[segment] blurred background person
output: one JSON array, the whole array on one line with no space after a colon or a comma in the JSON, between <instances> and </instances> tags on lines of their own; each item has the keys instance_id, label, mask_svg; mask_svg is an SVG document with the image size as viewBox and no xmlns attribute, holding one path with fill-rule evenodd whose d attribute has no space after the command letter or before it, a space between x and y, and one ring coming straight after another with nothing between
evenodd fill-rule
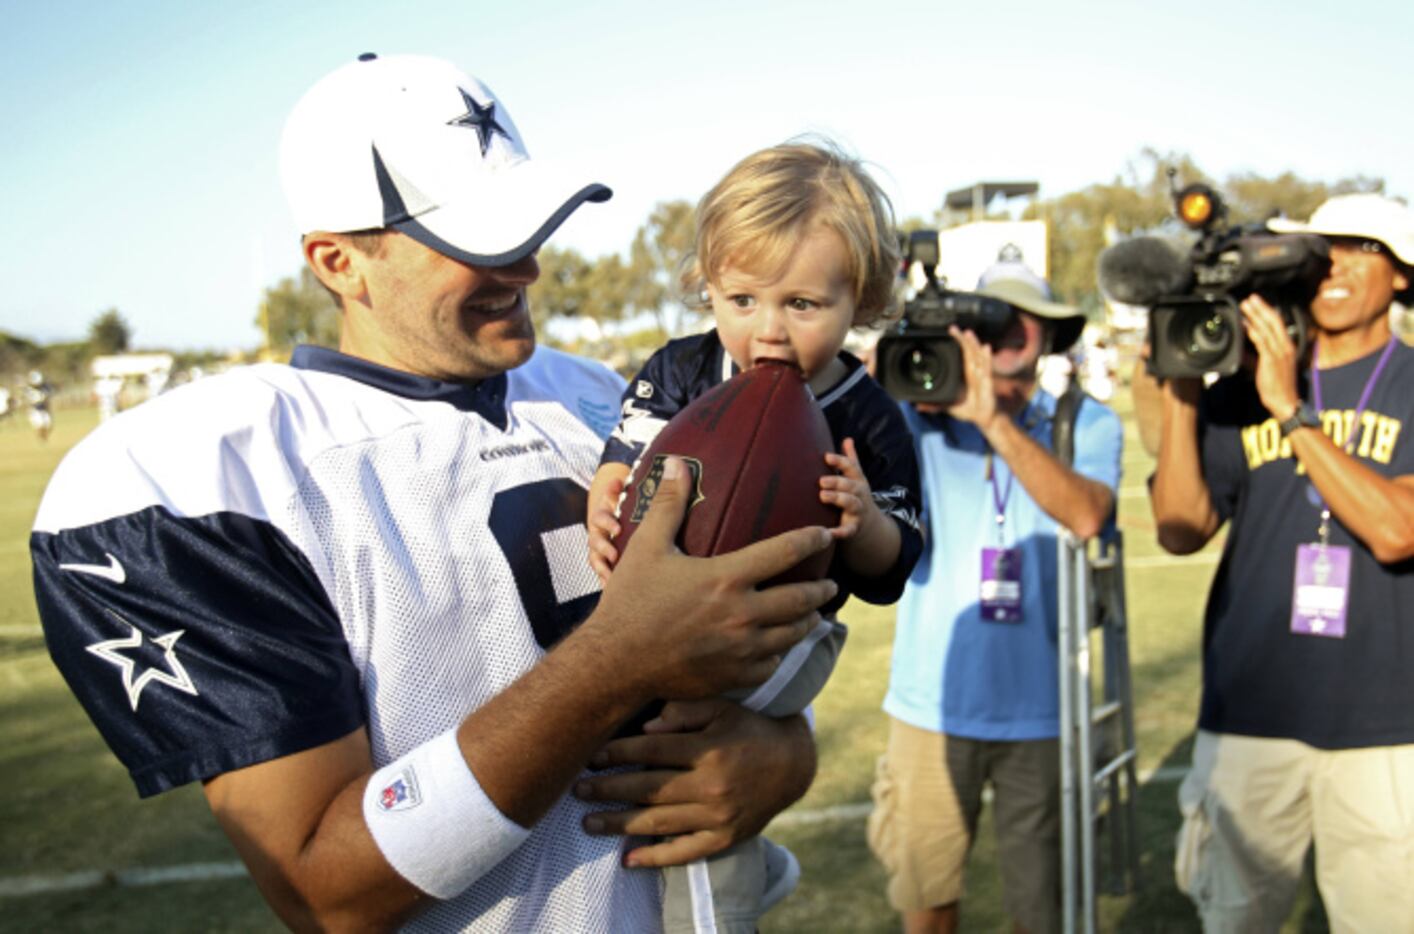
<instances>
[{"instance_id":1,"label":"blurred background person","mask_svg":"<svg viewBox=\"0 0 1414 934\"><path fill-rule=\"evenodd\" d=\"M24 399L29 411L29 420L40 441L46 441L53 427L53 418L50 409L53 388L45 379L41 371L33 370L28 374L27 383L24 390Z\"/></svg>"},{"instance_id":2,"label":"blurred background person","mask_svg":"<svg viewBox=\"0 0 1414 934\"><path fill-rule=\"evenodd\" d=\"M1113 397L1115 390L1115 379L1119 363L1117 350L1099 327L1087 327L1084 335L1077 373L1086 392L1102 402L1107 402Z\"/></svg>"},{"instance_id":3,"label":"blurred background person","mask_svg":"<svg viewBox=\"0 0 1414 934\"><path fill-rule=\"evenodd\" d=\"M105 421L117 413L120 409L120 398L124 383L121 377L108 375L100 377L95 381L94 390L98 402L100 421Z\"/></svg>"}]
</instances>

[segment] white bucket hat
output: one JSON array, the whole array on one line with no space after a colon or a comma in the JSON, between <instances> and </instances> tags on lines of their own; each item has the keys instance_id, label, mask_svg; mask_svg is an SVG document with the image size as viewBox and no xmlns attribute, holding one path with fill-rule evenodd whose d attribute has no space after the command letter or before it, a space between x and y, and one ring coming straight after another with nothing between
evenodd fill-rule
<instances>
[{"instance_id":1,"label":"white bucket hat","mask_svg":"<svg viewBox=\"0 0 1414 934\"><path fill-rule=\"evenodd\" d=\"M322 78L299 100L287 120L280 144L280 179L300 233L394 229L447 256L474 266L512 265L533 252L585 201L607 201L612 191L573 172L531 158L506 109L484 84L443 60L419 56L378 57L370 53Z\"/></svg>"},{"instance_id":2,"label":"white bucket hat","mask_svg":"<svg viewBox=\"0 0 1414 934\"><path fill-rule=\"evenodd\" d=\"M1275 232L1305 232L1331 237L1354 237L1378 241L1386 247L1405 265L1414 267L1414 210L1395 200L1376 194L1351 194L1332 197L1315 210L1306 224L1278 217L1268 222L1268 227Z\"/></svg>"}]
</instances>

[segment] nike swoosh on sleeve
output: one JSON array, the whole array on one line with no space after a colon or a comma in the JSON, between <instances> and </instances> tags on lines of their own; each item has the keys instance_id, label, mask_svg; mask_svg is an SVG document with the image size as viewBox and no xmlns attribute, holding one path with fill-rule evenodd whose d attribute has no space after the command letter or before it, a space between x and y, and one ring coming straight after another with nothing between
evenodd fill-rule
<instances>
[{"instance_id":1,"label":"nike swoosh on sleeve","mask_svg":"<svg viewBox=\"0 0 1414 934\"><path fill-rule=\"evenodd\" d=\"M104 552L109 561L108 565L85 564L71 563L58 565L59 569L77 573L88 574L109 580L119 584L125 583L126 577L125 570L120 562L110 553Z\"/></svg>"}]
</instances>

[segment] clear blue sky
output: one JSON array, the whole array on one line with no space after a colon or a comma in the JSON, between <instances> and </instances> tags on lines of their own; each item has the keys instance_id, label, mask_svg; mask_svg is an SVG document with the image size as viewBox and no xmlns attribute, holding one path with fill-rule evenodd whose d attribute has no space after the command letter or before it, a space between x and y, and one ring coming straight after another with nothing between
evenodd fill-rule
<instances>
[{"instance_id":1,"label":"clear blue sky","mask_svg":"<svg viewBox=\"0 0 1414 934\"><path fill-rule=\"evenodd\" d=\"M1407 2L1057 2L1053 0L878 2L719 0L708 3L540 0L214 2L7 0L0 39L0 178L0 329L42 341L82 337L99 311L116 305L133 327L138 347L224 348L258 343L253 322L261 288L298 268L297 238L279 193L275 153L284 116L307 85L360 52L423 52L450 58L491 85L510 110L533 154L585 160L617 193L612 203L588 206L567 224L555 241L593 255L624 250L655 201L698 197L731 163L752 150L807 131L826 132L877 166L901 216L931 214L946 191L985 178L1037 179L1048 196L1114 177L1146 146L1187 152L1213 176L1246 170L1332 181L1356 173L1384 177L1392 194L1414 197L1414 72L1408 57L1414 6Z\"/></svg>"}]
</instances>

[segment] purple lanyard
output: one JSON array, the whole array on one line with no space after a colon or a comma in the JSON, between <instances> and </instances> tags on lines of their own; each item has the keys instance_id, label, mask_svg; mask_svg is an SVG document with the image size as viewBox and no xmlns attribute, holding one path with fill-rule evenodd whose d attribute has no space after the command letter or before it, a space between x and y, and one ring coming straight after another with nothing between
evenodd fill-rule
<instances>
[{"instance_id":1,"label":"purple lanyard","mask_svg":"<svg viewBox=\"0 0 1414 934\"><path fill-rule=\"evenodd\" d=\"M1393 352L1397 339L1392 335L1374 369L1368 378L1359 398L1348 436L1342 449L1349 455L1354 445L1355 432L1358 426L1363 434L1364 429L1361 425L1361 418L1372 394L1373 389ZM1313 402L1318 412L1323 411L1323 405L1318 367L1318 345L1313 345L1310 373ZM1318 490L1311 483L1311 489L1321 513L1320 537L1322 545L1328 542L1330 511Z\"/></svg>"},{"instance_id":2,"label":"purple lanyard","mask_svg":"<svg viewBox=\"0 0 1414 934\"><path fill-rule=\"evenodd\" d=\"M986 470L987 478L990 484L996 512L995 518L1000 544L1005 518L1005 509L1011 492L1014 475L1009 470L1004 489L999 489L996 477L993 453L989 445L986 454Z\"/></svg>"},{"instance_id":3,"label":"purple lanyard","mask_svg":"<svg viewBox=\"0 0 1414 934\"><path fill-rule=\"evenodd\" d=\"M1351 425L1350 437L1346 439L1345 449L1348 454L1354 440L1354 432L1360 421L1376 383L1383 371L1394 349L1397 339L1392 335L1374 369L1368 379L1358 401L1356 410ZM1310 372L1314 405L1319 413L1323 408L1318 367L1318 346L1312 346L1311 372Z\"/></svg>"}]
</instances>

